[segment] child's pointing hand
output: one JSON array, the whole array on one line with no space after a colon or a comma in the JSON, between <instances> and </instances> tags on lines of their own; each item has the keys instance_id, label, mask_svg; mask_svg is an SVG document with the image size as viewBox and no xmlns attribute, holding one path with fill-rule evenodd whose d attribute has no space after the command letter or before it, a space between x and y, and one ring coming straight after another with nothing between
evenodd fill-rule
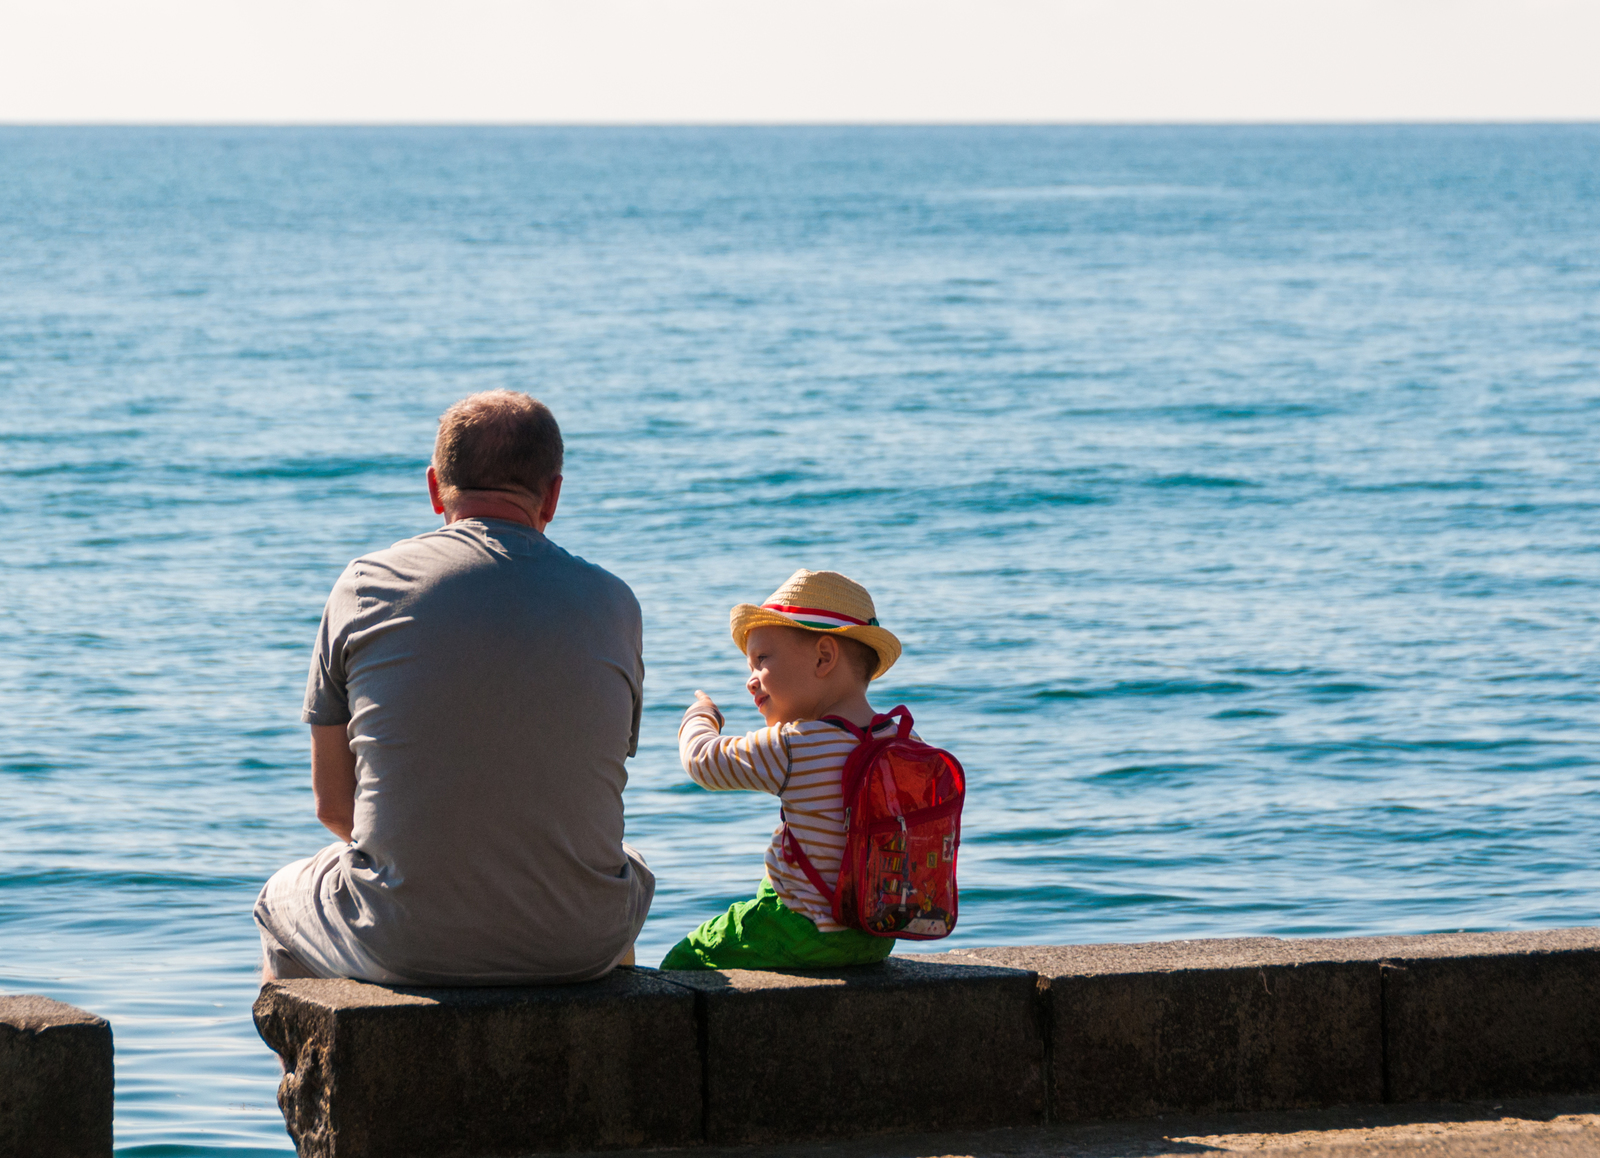
<instances>
[{"instance_id":1,"label":"child's pointing hand","mask_svg":"<svg viewBox=\"0 0 1600 1158\"><path fill-rule=\"evenodd\" d=\"M724 717L713 700L702 690L696 689L694 693L694 702L690 709L691 712L700 711L713 717L720 729L724 722Z\"/></svg>"}]
</instances>

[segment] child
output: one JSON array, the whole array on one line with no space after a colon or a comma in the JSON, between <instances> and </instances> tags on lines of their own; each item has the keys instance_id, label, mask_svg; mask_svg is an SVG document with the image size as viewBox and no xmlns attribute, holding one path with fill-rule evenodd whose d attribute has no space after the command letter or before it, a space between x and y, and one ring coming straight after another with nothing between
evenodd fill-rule
<instances>
[{"instance_id":1,"label":"child","mask_svg":"<svg viewBox=\"0 0 1600 1158\"><path fill-rule=\"evenodd\" d=\"M709 790L760 790L778 796L792 835L825 881L837 878L845 840L841 772L857 741L846 731L821 719L832 714L865 728L876 714L867 699L867 685L894 664L902 649L896 637L878 624L872 599L863 587L837 572L797 570L761 607L741 603L730 612L733 639L747 657L751 674L746 686L768 727L741 737L720 737L723 718L715 703L699 690L680 727L680 757L690 777ZM765 856L766 875L755 899L739 903L695 929L665 956L662 969L825 968L878 962L889 954L895 941L836 924L831 907L799 867L785 859L781 824ZM878 735L893 731L895 723L882 723Z\"/></svg>"}]
</instances>

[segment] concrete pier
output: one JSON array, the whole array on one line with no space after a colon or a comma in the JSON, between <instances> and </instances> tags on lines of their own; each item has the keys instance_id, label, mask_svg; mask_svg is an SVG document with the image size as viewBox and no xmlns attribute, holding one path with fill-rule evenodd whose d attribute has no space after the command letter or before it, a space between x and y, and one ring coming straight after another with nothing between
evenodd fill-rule
<instances>
[{"instance_id":1,"label":"concrete pier","mask_svg":"<svg viewBox=\"0 0 1600 1158\"><path fill-rule=\"evenodd\" d=\"M1045 1120L1044 1029L1036 1014L1035 976L1024 971L959 964L939 964L907 955L870 968L798 974L738 970L658 974L697 992L703 1048L706 1141L733 1143L767 1143L792 1138L848 1135L867 1122L876 1131L959 1129Z\"/></svg>"},{"instance_id":2,"label":"concrete pier","mask_svg":"<svg viewBox=\"0 0 1600 1158\"><path fill-rule=\"evenodd\" d=\"M1052 1043L1051 1116L1056 1121L1137 1117L1164 1112L1269 1109L1382 1101L1383 1097L1382 1003L1378 963L1364 960L1298 960L1292 943L1266 938L1148 944L986 949L943 955L942 960L1005 965L1035 973Z\"/></svg>"},{"instance_id":3,"label":"concrete pier","mask_svg":"<svg viewBox=\"0 0 1600 1158\"><path fill-rule=\"evenodd\" d=\"M1181 1113L1257 1112L1346 1105L1600 1093L1600 929L1344 939L1255 938L1129 945L998 948L893 957L881 965L830 973L621 971L589 985L500 990L400 990L352 982L292 981L265 985L255 1010L262 1035L287 1061L279 1099L303 1158L482 1156L565 1150L698 1144L775 1144L859 1135L1017 1127Z\"/></svg>"},{"instance_id":4,"label":"concrete pier","mask_svg":"<svg viewBox=\"0 0 1600 1158\"><path fill-rule=\"evenodd\" d=\"M1600 928L1336 939L1253 938L1119 945L974 949L940 955L936 960L1007 966L1036 973L1051 1024L1053 1120L1130 1117L1153 1113L1280 1109L1371 1102L1414 1102L1600 1091Z\"/></svg>"},{"instance_id":5,"label":"concrete pier","mask_svg":"<svg viewBox=\"0 0 1600 1158\"><path fill-rule=\"evenodd\" d=\"M397 989L351 981L296 981L267 983L254 1007L258 1030L286 1064L278 1099L301 1158L512 1155L535 1149L563 1150L687 1144L702 1139L702 1062L693 993L649 971L619 969L601 980L578 985L505 989Z\"/></svg>"},{"instance_id":6,"label":"concrete pier","mask_svg":"<svg viewBox=\"0 0 1600 1158\"><path fill-rule=\"evenodd\" d=\"M1600 1153L1600 1096L1563 1096L1461 1103L1352 1105L1326 1109L1240 1112L1206 1115L1167 1115L1149 1118L781 1144L761 1147L758 1158L1148 1158L1219 1158L1231 1152L1269 1158L1593 1158ZM712 1145L687 1153L696 1158L754 1158L751 1147ZM662 1151L612 1152L616 1158L660 1158Z\"/></svg>"},{"instance_id":7,"label":"concrete pier","mask_svg":"<svg viewBox=\"0 0 1600 1158\"><path fill-rule=\"evenodd\" d=\"M40 996L0 996L0 1155L34 1158L109 1158L112 1152L113 1092L113 1046L111 1028L105 1020L69 1005Z\"/></svg>"}]
</instances>

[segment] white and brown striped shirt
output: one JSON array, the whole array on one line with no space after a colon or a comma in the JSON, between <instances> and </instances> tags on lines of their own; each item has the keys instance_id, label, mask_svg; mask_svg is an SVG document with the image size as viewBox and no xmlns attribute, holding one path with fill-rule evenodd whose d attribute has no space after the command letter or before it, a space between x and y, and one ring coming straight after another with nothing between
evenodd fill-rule
<instances>
[{"instance_id":1,"label":"white and brown striped shirt","mask_svg":"<svg viewBox=\"0 0 1600 1158\"><path fill-rule=\"evenodd\" d=\"M857 741L838 726L815 720L775 725L738 737L721 737L719 720L698 704L687 711L679 732L680 758L693 781L711 790L746 790L767 792L779 798L796 840L821 877L831 883L838 877L845 841L841 778L843 767ZM809 917L823 933L844 928L833 920L831 907L798 867L784 861L781 824L775 831L765 857L766 872L779 899L788 908ZM881 725L878 734L894 730L894 721Z\"/></svg>"}]
</instances>

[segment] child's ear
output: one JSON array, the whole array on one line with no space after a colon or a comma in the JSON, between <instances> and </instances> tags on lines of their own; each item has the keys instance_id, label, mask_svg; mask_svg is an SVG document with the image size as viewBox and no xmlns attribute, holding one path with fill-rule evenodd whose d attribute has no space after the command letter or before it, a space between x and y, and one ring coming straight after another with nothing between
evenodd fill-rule
<instances>
[{"instance_id":1,"label":"child's ear","mask_svg":"<svg viewBox=\"0 0 1600 1158\"><path fill-rule=\"evenodd\" d=\"M814 673L818 678L827 678L838 664L841 656L841 649L837 640L829 636L821 635L817 637L817 655Z\"/></svg>"}]
</instances>

